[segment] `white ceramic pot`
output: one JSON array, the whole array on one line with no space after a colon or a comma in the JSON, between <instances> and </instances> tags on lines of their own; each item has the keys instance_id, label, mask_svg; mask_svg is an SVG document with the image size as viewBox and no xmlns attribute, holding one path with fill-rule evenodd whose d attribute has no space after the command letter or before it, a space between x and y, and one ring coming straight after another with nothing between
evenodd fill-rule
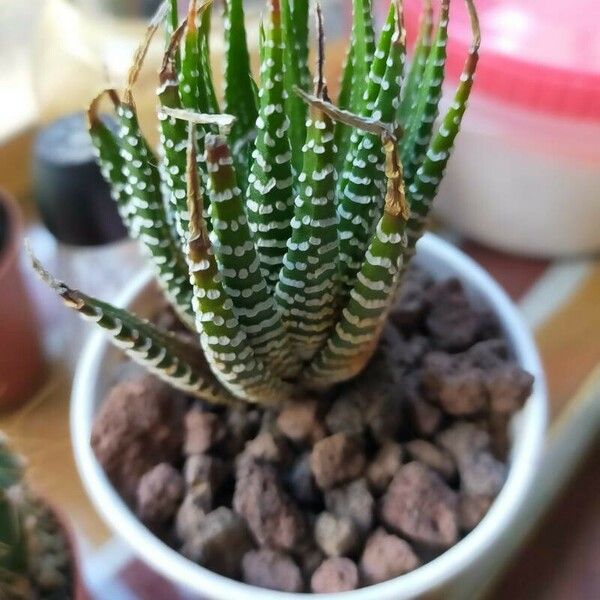
<instances>
[{"instance_id":1,"label":"white ceramic pot","mask_svg":"<svg viewBox=\"0 0 600 600\"><path fill-rule=\"evenodd\" d=\"M495 312L518 363L535 376L534 390L521 412L514 418L511 429L512 443L509 473L506 483L487 515L473 531L452 548L431 562L408 574L377 585L342 594L329 594L321 597L329 599L366 600L405 600L419 598L453 600L464 598L464 585L468 577L493 558L494 546L503 535L509 535L516 516L525 502L542 452L546 422L547 401L544 376L538 354L531 336L514 306L497 284L474 262L454 247L430 233L418 243L417 262L436 278L456 276L463 282L474 302L483 303ZM71 429L78 468L89 495L101 515L117 535L122 537L144 561L166 577L207 598L222 600L289 600L298 596L254 587L218 575L193 563L163 543L146 528L120 498L96 460L90 446L90 439L94 417L114 377L114 370L121 359L120 353L111 346L101 332L95 332L85 347L76 372L72 396ZM156 298L150 275L144 274L131 284L120 299L120 304L148 316Z\"/></svg>"}]
</instances>

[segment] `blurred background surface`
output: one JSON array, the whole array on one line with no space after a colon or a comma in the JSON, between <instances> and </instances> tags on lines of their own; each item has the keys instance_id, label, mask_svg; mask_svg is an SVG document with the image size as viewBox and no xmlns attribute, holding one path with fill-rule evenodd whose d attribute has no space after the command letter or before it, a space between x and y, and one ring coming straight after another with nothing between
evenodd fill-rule
<instances>
[{"instance_id":1,"label":"blurred background surface","mask_svg":"<svg viewBox=\"0 0 600 600\"><path fill-rule=\"evenodd\" d=\"M471 108L439 198L437 231L454 241L492 273L514 298L535 333L547 369L552 405L548 452L528 514L523 515L523 535L532 528L558 493L562 497L525 543L518 537L511 548L499 550L497 572L484 574L475 585L496 599L586 600L600 597L600 533L598 443L587 460L585 451L597 441L600 422L598 394L581 398L575 393L600 361L600 29L600 6L596 0L574 0L570 4L479 0L484 36L480 73ZM0 5L0 186L15 198L27 234L41 259L55 270L103 297L111 297L143 265L136 249L115 229L99 232L94 244L65 239L43 206L63 206L48 195L48 183L54 176L76 201L93 190L99 203L110 204L106 190L85 170L92 160L81 121L71 120L106 83L121 88L135 48L157 0L1 0ZM0 428L10 434L30 461L32 481L74 519L84 547L84 567L100 599L169 599L181 596L130 556L127 549L109 536L84 495L72 462L67 417L72 368L78 356L85 331L34 278L20 255L20 271L45 359L44 382L21 410L0 413ZM327 59L328 78L335 89L344 54L350 0L323 0L330 49ZM155 140L154 109L155 76L161 43L152 47L134 94L149 139ZM466 48L466 15L461 3L453 2L448 94ZM405 0L408 40L414 39L420 1ZM263 0L246 1L248 19L258 22ZM218 73L219 33L214 40L215 69ZM250 45L256 48L258 27L251 27ZM389 1L373 1L380 16ZM12 284L0 279L0 295ZM90 260L103 268L89 272Z\"/></svg>"}]
</instances>

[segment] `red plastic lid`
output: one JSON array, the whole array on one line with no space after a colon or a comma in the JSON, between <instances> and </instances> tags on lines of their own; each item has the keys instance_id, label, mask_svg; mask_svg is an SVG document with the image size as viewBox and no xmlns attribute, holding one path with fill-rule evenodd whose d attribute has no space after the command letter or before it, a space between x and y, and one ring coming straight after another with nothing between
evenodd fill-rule
<instances>
[{"instance_id":1,"label":"red plastic lid","mask_svg":"<svg viewBox=\"0 0 600 600\"><path fill-rule=\"evenodd\" d=\"M475 90L496 99L528 109L576 119L600 120L600 0L475 0L479 15L482 38ZM458 79L470 41L470 25L465 3L460 0L451 1L447 66L449 78ZM405 0L405 19L409 44L415 41L423 0ZM389 4L389 0L381 0L382 9Z\"/></svg>"}]
</instances>

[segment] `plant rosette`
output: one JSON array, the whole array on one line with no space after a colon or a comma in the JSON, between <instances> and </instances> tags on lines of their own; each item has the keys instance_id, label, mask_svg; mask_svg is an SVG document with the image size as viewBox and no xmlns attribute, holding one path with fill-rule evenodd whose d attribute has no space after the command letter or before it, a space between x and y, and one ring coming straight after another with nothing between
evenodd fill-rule
<instances>
[{"instance_id":1,"label":"plant rosette","mask_svg":"<svg viewBox=\"0 0 600 600\"><path fill-rule=\"evenodd\" d=\"M516 518L524 505L542 453L546 422L547 401L543 369L533 341L516 308L497 284L473 261L457 249L434 235L426 234L420 242L416 260L420 267L438 281L455 276L464 286L468 296L475 306L488 308L496 318L511 355L521 368L532 374L535 379L532 391L520 411L512 417L509 430L510 444L505 483L481 522L455 545L413 571L387 581L345 593L324 596L330 598L345 597L357 600L403 600L422 598L462 599L462 585L469 575L494 560L494 546L505 536L510 536ZM191 561L149 529L112 484L90 445L95 421L109 392L115 383L116 374L121 372L122 355L97 331L89 340L82 355L75 379L72 398L71 427L78 469L90 498L107 523L149 566L183 587L208 598L270 599L279 600L296 597L292 594L255 587L220 575ZM163 305L149 274L142 274L121 296L119 304L147 317L156 314L157 308Z\"/></svg>"}]
</instances>

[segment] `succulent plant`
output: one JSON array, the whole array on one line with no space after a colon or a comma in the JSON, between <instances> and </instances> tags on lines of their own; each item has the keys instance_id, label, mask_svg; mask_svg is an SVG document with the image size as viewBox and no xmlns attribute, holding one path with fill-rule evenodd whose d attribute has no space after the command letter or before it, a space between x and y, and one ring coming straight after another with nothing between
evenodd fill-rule
<instances>
[{"instance_id":1,"label":"succulent plant","mask_svg":"<svg viewBox=\"0 0 600 600\"><path fill-rule=\"evenodd\" d=\"M23 464L20 458L11 452L4 438L0 436L0 597L4 600L64 600L71 597L70 588L70 559L67 542L58 522L49 508L31 492L22 480Z\"/></svg>"},{"instance_id":2,"label":"succulent plant","mask_svg":"<svg viewBox=\"0 0 600 600\"><path fill-rule=\"evenodd\" d=\"M209 41L211 2L190 2L188 16L179 24L175 1L164 4L156 15L137 54L123 95L109 89L119 127L115 133L98 114L99 97L92 102L88 114L90 131L101 166L129 232L145 250L168 300L185 325L198 334L199 344L188 343L142 319L56 281L35 261L36 268L70 307L109 332L115 345L176 387L213 402L279 403L305 389L322 390L359 374L372 355L408 263L423 232L467 104L478 56L479 32L473 0L467 0L474 37L452 102L436 127L444 78L449 0L442 0L437 26L427 0L411 66L405 66L406 49L401 0L391 0L386 21L376 42L370 0L353 0L352 30L337 103L331 102L322 70L326 55L321 12L316 3L317 56L314 78L309 71L309 0L269 0L260 32L260 72L256 81L250 69L242 0L224 1L225 61L223 98L217 95L211 68ZM169 35L158 87L160 142L157 158L140 131L132 90L150 39L163 22Z\"/></svg>"}]
</instances>

